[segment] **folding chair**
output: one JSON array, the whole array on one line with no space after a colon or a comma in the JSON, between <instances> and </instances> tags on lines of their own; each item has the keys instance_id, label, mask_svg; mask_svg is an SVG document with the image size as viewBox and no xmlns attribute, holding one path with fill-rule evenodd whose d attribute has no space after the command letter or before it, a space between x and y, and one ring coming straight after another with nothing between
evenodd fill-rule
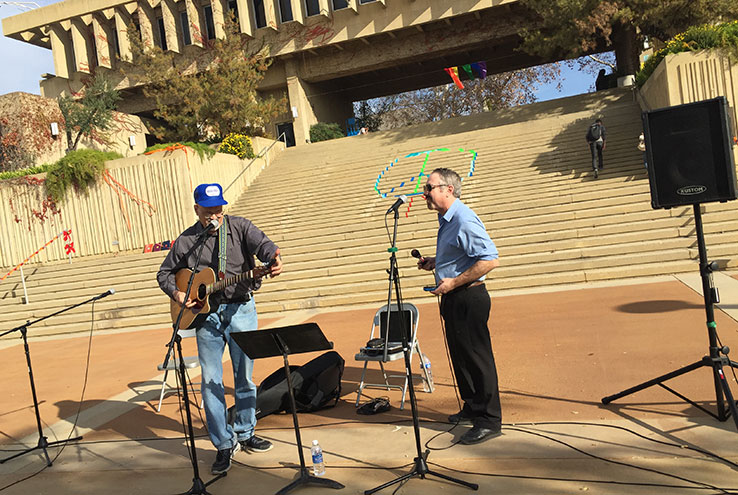
<instances>
[{"instance_id":1,"label":"folding chair","mask_svg":"<svg viewBox=\"0 0 738 495\"><path fill-rule=\"evenodd\" d=\"M156 409L159 413L162 404L166 389L177 390L168 386L167 378L170 371L177 373L179 366L179 360L174 356L170 356L166 367L162 367L162 362L158 364L157 369L164 372L158 405ZM199 360L199 356L184 356L183 357L187 378L194 398L195 390L190 378L187 370L196 368L200 366ZM177 332L182 339L196 337L196 329L181 329ZM201 408L202 406L202 401L192 401Z\"/></svg>"},{"instance_id":2,"label":"folding chair","mask_svg":"<svg viewBox=\"0 0 738 495\"><path fill-rule=\"evenodd\" d=\"M378 338L385 340L380 347L362 347L355 357L356 361L365 361L357 394L356 406L358 407L362 393L365 388L385 388L389 390L394 388L402 390L402 401L399 409L403 410L408 383L405 373L401 375L388 375L384 368L384 363L404 358L402 343L402 333L407 327L411 333L407 341L410 346L410 361L416 353L422 363L423 357L417 337L419 314L417 307L411 303L403 303L403 310L399 312L397 303L391 303L389 332L387 329L387 305L384 305L375 312L371 329L370 340ZM379 363L384 379L384 383L369 383L365 381L368 364L373 361ZM389 383L389 378L403 378L403 385ZM430 379L424 362L422 369L426 380Z\"/></svg>"}]
</instances>

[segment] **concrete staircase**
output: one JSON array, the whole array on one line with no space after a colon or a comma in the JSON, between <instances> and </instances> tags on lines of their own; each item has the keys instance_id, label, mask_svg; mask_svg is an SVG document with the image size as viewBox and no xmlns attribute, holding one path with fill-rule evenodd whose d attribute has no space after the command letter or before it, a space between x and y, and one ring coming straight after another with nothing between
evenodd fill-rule
<instances>
[{"instance_id":1,"label":"concrete staircase","mask_svg":"<svg viewBox=\"0 0 738 495\"><path fill-rule=\"evenodd\" d=\"M412 204L401 207L397 243L404 298L429 300L420 288L433 282L429 273L418 271L409 253L415 247L428 256L435 252L436 216L415 193L421 169L427 174L438 166L452 167L464 177L473 168L473 175L464 179L461 198L479 214L500 251L501 266L487 279L491 291L694 271L697 254L691 206L652 211L646 173L636 143L641 130L640 111L628 90L610 90L490 113L287 149L231 207L231 213L248 217L281 246L286 269L282 276L264 282L257 299L261 316L281 315L290 310L382 302L387 296L388 237L384 213L398 194L411 195ZM78 260L71 264L41 265L27 270L30 305L22 305L19 278L15 275L0 285L0 312L8 328L116 287L117 295L99 301L94 326L98 329L168 327L168 301L157 288L155 274L165 252ZM704 225L710 258L723 258L727 267L738 266L738 214L732 204L704 204ZM589 150L584 138L588 123L601 115L608 131L604 170L596 181L592 176ZM42 322L37 332L50 333L79 331L90 327L90 307L83 307ZM385 218L391 231L392 215Z\"/></svg>"}]
</instances>

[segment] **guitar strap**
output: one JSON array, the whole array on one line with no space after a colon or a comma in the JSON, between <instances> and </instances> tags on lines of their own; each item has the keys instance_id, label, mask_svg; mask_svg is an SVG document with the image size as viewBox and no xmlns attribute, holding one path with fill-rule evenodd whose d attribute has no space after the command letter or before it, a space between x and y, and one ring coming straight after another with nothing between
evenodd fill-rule
<instances>
[{"instance_id":1,"label":"guitar strap","mask_svg":"<svg viewBox=\"0 0 738 495\"><path fill-rule=\"evenodd\" d=\"M227 260L227 216L224 216L221 227L219 230L219 235L218 239L219 245L219 263L218 280L224 280L226 276Z\"/></svg>"}]
</instances>

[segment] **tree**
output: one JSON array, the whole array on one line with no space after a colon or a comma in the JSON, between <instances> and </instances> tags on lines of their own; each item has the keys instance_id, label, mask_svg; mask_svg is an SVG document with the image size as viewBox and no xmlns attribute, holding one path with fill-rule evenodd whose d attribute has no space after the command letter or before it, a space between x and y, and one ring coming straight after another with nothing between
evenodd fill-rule
<instances>
[{"instance_id":1,"label":"tree","mask_svg":"<svg viewBox=\"0 0 738 495\"><path fill-rule=\"evenodd\" d=\"M68 142L68 150L76 150L82 136L104 140L103 134L110 129L113 119L113 112L120 97L118 92L114 87L111 81L100 73L96 73L86 84L82 91L81 98L77 99L72 96L60 96L57 101L65 124Z\"/></svg>"},{"instance_id":2,"label":"tree","mask_svg":"<svg viewBox=\"0 0 738 495\"><path fill-rule=\"evenodd\" d=\"M267 52L263 46L253 47L240 32L234 18L225 22L225 39L199 40L203 47L196 58L178 56L142 41L135 29L128 29L132 48L135 82L143 85L143 94L155 101L154 115L167 124L156 129L158 137L168 140L196 141L219 140L231 133L243 133L249 128L260 127L286 110L286 99L262 98L257 94L257 86L262 79L270 63Z\"/></svg>"},{"instance_id":3,"label":"tree","mask_svg":"<svg viewBox=\"0 0 738 495\"><path fill-rule=\"evenodd\" d=\"M560 74L560 64L548 64L543 66L528 68L501 74L490 75L483 79L463 81L464 89L459 89L453 83L360 102L355 105L359 122L371 122L376 128L369 126L370 130L380 129L390 129L420 123L437 121L449 118L516 106L534 102L535 96L534 91L538 85L554 81Z\"/></svg>"},{"instance_id":4,"label":"tree","mask_svg":"<svg viewBox=\"0 0 738 495\"><path fill-rule=\"evenodd\" d=\"M665 41L691 26L738 18L738 2L731 0L521 0L522 4L529 8L534 18L535 28L525 29L520 32L523 39L522 49L528 53L550 59L568 59L595 52L608 50L610 46L615 46L618 71L621 75L635 73L638 66L638 51L645 37L657 43Z\"/></svg>"}]
</instances>

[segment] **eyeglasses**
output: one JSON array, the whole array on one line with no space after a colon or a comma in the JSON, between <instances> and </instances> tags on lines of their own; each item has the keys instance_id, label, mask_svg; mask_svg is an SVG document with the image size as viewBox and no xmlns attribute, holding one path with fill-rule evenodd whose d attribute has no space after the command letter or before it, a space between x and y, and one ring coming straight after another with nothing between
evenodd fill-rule
<instances>
[{"instance_id":1,"label":"eyeglasses","mask_svg":"<svg viewBox=\"0 0 738 495\"><path fill-rule=\"evenodd\" d=\"M434 189L438 187L447 186L447 184L435 184L437 185L426 184L424 187L424 193L428 194L429 193Z\"/></svg>"}]
</instances>

